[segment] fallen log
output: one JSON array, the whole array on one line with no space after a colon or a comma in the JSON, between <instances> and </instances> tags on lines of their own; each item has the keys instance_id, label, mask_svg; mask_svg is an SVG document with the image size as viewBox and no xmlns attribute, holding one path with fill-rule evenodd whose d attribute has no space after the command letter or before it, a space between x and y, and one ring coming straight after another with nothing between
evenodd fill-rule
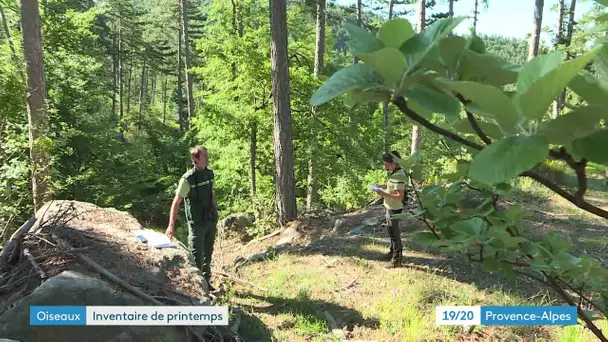
<instances>
[{"instance_id":1,"label":"fallen log","mask_svg":"<svg viewBox=\"0 0 608 342\"><path fill-rule=\"evenodd\" d=\"M247 243L245 246L246 247L254 243L263 241L264 240L271 238L278 235L282 233L282 230L278 230L276 231L260 238L255 239Z\"/></svg>"},{"instance_id":2,"label":"fallen log","mask_svg":"<svg viewBox=\"0 0 608 342\"><path fill-rule=\"evenodd\" d=\"M8 269L10 265L11 257L16 249L22 244L23 238L29 231L37 220L37 219L34 215L26 222L16 231L12 234L7 243L0 253L0 273Z\"/></svg>"}]
</instances>

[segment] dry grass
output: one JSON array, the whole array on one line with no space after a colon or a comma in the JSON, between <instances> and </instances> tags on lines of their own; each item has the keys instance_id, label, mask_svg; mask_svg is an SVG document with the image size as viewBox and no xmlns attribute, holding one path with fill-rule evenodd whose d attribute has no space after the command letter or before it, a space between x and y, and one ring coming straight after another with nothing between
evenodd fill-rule
<instances>
[{"instance_id":1,"label":"dry grass","mask_svg":"<svg viewBox=\"0 0 608 342\"><path fill-rule=\"evenodd\" d=\"M267 293L246 285L229 283L224 303L241 307L244 313L240 333L250 341L340 341L330 330L323 311L328 311L343 331L347 340L388 341L594 341L595 337L581 326L563 327L477 327L472 332L462 327L436 327L434 308L440 305L562 305L553 295L530 280L524 279L512 281L501 275L484 273L476 264L471 265L454 255L440 255L409 242L411 233L421 227L409 223L403 230L405 267L391 270L383 269L378 258L388 250L388 241L383 227L366 227L361 236L350 236L344 232L361 225L363 219L375 216L382 222L382 209L372 209L349 214L346 218L347 223L341 234L330 233L335 218L310 226L303 238L287 248L277 249L273 246L278 237L242 248L241 243L226 241L216 254L216 266L230 269L236 257L267 251L266 260L240 266L236 271L238 276L268 289ZM578 243L575 252L585 251L596 258L601 256L599 244L607 239L595 219L583 216L574 224L571 217L562 218L539 214L526 224L528 231L540 236L551 230L558 230L562 236ZM526 205L526 209L538 209L546 212L563 213L572 210L558 200L549 198L545 203L538 202L535 206ZM608 330L608 322L602 322L602 326Z\"/></svg>"}]
</instances>

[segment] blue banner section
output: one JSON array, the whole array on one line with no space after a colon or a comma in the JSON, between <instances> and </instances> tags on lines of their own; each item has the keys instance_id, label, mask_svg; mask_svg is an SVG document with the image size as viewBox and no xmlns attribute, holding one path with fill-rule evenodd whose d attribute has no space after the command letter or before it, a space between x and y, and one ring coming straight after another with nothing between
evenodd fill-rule
<instances>
[{"instance_id":1,"label":"blue banner section","mask_svg":"<svg viewBox=\"0 0 608 342\"><path fill-rule=\"evenodd\" d=\"M86 306L30 306L30 326L82 326L86 325Z\"/></svg>"},{"instance_id":2,"label":"blue banner section","mask_svg":"<svg viewBox=\"0 0 608 342\"><path fill-rule=\"evenodd\" d=\"M577 325L577 314L575 306L481 306L481 325L573 325Z\"/></svg>"}]
</instances>

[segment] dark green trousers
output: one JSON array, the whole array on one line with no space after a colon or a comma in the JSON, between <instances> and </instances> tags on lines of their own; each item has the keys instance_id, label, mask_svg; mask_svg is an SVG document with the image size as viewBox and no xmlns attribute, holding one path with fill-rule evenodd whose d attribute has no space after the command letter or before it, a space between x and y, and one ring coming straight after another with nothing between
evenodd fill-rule
<instances>
[{"instance_id":1,"label":"dark green trousers","mask_svg":"<svg viewBox=\"0 0 608 342\"><path fill-rule=\"evenodd\" d=\"M202 272L208 283L211 277L211 262L217 230L217 222L213 221L205 221L198 225L191 223L189 225L189 239L188 237L190 251L194 257L196 265Z\"/></svg>"}]
</instances>

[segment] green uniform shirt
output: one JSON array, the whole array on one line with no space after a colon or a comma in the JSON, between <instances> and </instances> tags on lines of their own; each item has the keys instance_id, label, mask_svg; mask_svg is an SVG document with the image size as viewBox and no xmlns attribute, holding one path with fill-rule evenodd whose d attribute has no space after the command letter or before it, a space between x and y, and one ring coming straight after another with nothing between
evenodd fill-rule
<instances>
[{"instance_id":1,"label":"green uniform shirt","mask_svg":"<svg viewBox=\"0 0 608 342\"><path fill-rule=\"evenodd\" d=\"M185 199L185 211L188 222L198 226L207 221L213 220L214 212L212 201L212 197L214 178L213 172L209 169L199 170L192 168L181 177L175 194Z\"/></svg>"},{"instance_id":2,"label":"green uniform shirt","mask_svg":"<svg viewBox=\"0 0 608 342\"><path fill-rule=\"evenodd\" d=\"M397 194L397 190L405 190L405 180L401 180L391 179L391 176L396 175L400 175L406 177L408 176L403 169L400 169L390 175L387 181L385 192L388 194L393 195ZM388 209L395 210L403 208L403 201L395 199L386 197L384 197L384 206Z\"/></svg>"}]
</instances>

